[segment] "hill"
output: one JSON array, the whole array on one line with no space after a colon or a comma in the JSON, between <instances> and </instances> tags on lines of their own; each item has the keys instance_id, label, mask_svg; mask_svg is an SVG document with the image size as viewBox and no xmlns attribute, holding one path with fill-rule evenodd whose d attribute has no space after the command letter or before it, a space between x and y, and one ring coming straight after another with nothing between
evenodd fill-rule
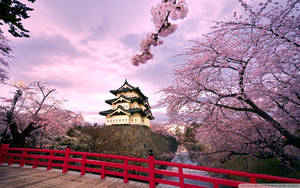
<instances>
[{"instance_id":1,"label":"hill","mask_svg":"<svg viewBox=\"0 0 300 188\"><path fill-rule=\"evenodd\" d=\"M69 130L66 137L64 140L65 144L70 145L73 150L91 152L108 154L129 156L133 157L146 158L148 157L149 150L152 149L154 154L155 158L159 160L170 160L176 151L177 147L177 143L175 138L169 136L161 135L151 132L149 128L144 126L138 125L112 125L114 126L96 127L89 127L91 126L74 128Z\"/></svg>"}]
</instances>

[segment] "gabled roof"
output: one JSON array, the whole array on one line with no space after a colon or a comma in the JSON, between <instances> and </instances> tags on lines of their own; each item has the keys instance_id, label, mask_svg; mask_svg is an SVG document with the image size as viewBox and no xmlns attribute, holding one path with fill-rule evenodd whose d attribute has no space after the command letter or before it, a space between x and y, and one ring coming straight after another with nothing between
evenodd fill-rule
<instances>
[{"instance_id":1,"label":"gabled roof","mask_svg":"<svg viewBox=\"0 0 300 188\"><path fill-rule=\"evenodd\" d=\"M132 102L136 101L140 104L142 104L147 107L150 108L150 106L147 99L142 99L139 97L127 97L123 95L121 95L117 98L111 99L105 101L106 103L111 105L114 104L126 101L127 102Z\"/></svg>"},{"instance_id":2,"label":"gabled roof","mask_svg":"<svg viewBox=\"0 0 300 188\"><path fill-rule=\"evenodd\" d=\"M111 105L118 102L118 101L123 102L121 101L131 102L132 100L132 99L127 97L123 95L121 95L117 98L106 100L105 101L106 103Z\"/></svg>"},{"instance_id":3,"label":"gabled roof","mask_svg":"<svg viewBox=\"0 0 300 188\"><path fill-rule=\"evenodd\" d=\"M152 115L151 111L148 109L145 111L141 110L143 109L138 108L128 109L129 110L124 109L120 104L116 109L112 110L114 109L99 112L100 115L109 116L120 115L124 114L125 115L131 115L135 113L138 113L149 118L151 120L155 119L154 118Z\"/></svg>"},{"instance_id":4,"label":"gabled roof","mask_svg":"<svg viewBox=\"0 0 300 188\"><path fill-rule=\"evenodd\" d=\"M138 93L143 99L149 99L140 91L139 87L135 87L131 85L127 82L127 78L124 83L119 89L115 90L110 90L110 91L112 94L117 95L118 93L130 91L134 91Z\"/></svg>"},{"instance_id":5,"label":"gabled roof","mask_svg":"<svg viewBox=\"0 0 300 188\"><path fill-rule=\"evenodd\" d=\"M149 103L148 100L143 100L143 105L147 107L149 110L151 107Z\"/></svg>"},{"instance_id":6,"label":"gabled roof","mask_svg":"<svg viewBox=\"0 0 300 188\"><path fill-rule=\"evenodd\" d=\"M154 118L150 110L148 108L145 112L146 116L147 117L151 120L154 120Z\"/></svg>"},{"instance_id":7,"label":"gabled roof","mask_svg":"<svg viewBox=\"0 0 300 188\"><path fill-rule=\"evenodd\" d=\"M127 115L131 115L131 113L126 110L120 105L115 109L114 110L110 109L112 110L108 110L100 112L98 113L105 116L119 115L123 114Z\"/></svg>"}]
</instances>

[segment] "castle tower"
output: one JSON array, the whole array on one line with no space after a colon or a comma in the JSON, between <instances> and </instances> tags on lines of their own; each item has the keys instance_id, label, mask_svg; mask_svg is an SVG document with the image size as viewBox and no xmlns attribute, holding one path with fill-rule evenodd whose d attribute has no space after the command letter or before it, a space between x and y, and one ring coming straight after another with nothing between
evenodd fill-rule
<instances>
[{"instance_id":1,"label":"castle tower","mask_svg":"<svg viewBox=\"0 0 300 188\"><path fill-rule=\"evenodd\" d=\"M129 84L126 79L123 85L119 89L115 90L110 90L111 93L116 96L116 98L104 101L108 104L111 105L111 109L109 110L99 112L100 115L106 116L106 121L105 125L131 124L135 124L142 125L150 127L150 120L153 120L154 118L152 115L150 108L151 108L149 104L148 99L140 90L140 89Z\"/></svg>"}]
</instances>

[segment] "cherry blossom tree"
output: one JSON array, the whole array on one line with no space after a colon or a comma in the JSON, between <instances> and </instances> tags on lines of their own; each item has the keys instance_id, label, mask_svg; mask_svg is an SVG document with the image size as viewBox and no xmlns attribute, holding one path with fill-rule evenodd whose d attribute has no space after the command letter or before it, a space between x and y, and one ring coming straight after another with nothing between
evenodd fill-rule
<instances>
[{"instance_id":1,"label":"cherry blossom tree","mask_svg":"<svg viewBox=\"0 0 300 188\"><path fill-rule=\"evenodd\" d=\"M69 129L74 126L83 126L85 123L84 119L81 114L76 113L69 110L63 109L61 107L57 106L51 110L47 112L43 113L40 114L42 120L39 124L43 125L42 126L41 128L34 131L32 133L27 142L31 142L33 146L44 147L55 147L59 144L56 140L64 136Z\"/></svg>"},{"instance_id":2,"label":"cherry blossom tree","mask_svg":"<svg viewBox=\"0 0 300 188\"><path fill-rule=\"evenodd\" d=\"M33 144L39 144L40 146L51 141L65 133L69 127L70 127L77 121L81 121L79 114L74 113L70 111L61 109L61 101L55 97L55 89L51 89L47 84L39 82L35 82L27 85L20 84L15 86L17 89L13 99L4 99L2 106L6 115L5 122L5 128L1 135L2 137L2 142L10 141L13 146L23 147L27 141ZM10 139L10 135L13 137Z\"/></svg>"},{"instance_id":3,"label":"cherry blossom tree","mask_svg":"<svg viewBox=\"0 0 300 188\"><path fill-rule=\"evenodd\" d=\"M165 96L162 102L168 104L168 111L173 122L188 123L195 122L201 124L199 131L199 139L207 143L207 153L222 153L229 157L233 155L250 155L263 158L276 157L286 165L290 165L292 150L299 153L300 145L299 127L300 123L300 47L300 17L299 10L300 0L287 0L279 3L268 0L251 5L243 0L239 0L244 11L239 14L234 13L234 20L217 22L213 30L201 39L194 41L194 45L186 51L188 59L180 68L175 71L175 83L164 90Z\"/></svg>"},{"instance_id":4,"label":"cherry blossom tree","mask_svg":"<svg viewBox=\"0 0 300 188\"><path fill-rule=\"evenodd\" d=\"M152 18L156 31L157 32L148 33L146 37L142 40L140 46L142 53L136 55L132 57L131 61L133 65L138 66L141 64L144 64L149 60L153 58L153 54L151 52L151 46L157 46L163 44L163 41L159 37L166 37L171 34L175 32L178 25L170 23L169 18L173 20L183 19L187 16L188 10L185 0L162 0L161 2L151 9Z\"/></svg>"},{"instance_id":5,"label":"cherry blossom tree","mask_svg":"<svg viewBox=\"0 0 300 188\"><path fill-rule=\"evenodd\" d=\"M8 75L6 70L8 67L9 66L7 60L6 62L6 58L10 57L11 49L8 44L8 41L6 37L0 32L0 82L2 82L7 79L8 79Z\"/></svg>"},{"instance_id":6,"label":"cherry blossom tree","mask_svg":"<svg viewBox=\"0 0 300 188\"><path fill-rule=\"evenodd\" d=\"M171 124L161 123L155 122L151 122L150 127L151 132L152 132L162 135L173 136L176 135L172 133L171 129L172 125Z\"/></svg>"}]
</instances>

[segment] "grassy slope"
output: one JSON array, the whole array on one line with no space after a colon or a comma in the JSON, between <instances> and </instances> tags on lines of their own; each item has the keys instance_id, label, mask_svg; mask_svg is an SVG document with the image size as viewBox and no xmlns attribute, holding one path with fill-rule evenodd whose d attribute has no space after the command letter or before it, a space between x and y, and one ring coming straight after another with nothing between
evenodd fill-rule
<instances>
[{"instance_id":1,"label":"grassy slope","mask_svg":"<svg viewBox=\"0 0 300 188\"><path fill-rule=\"evenodd\" d=\"M236 157L220 165L221 169L222 168L234 170L245 171L253 173L257 173L270 175L277 176L293 178L299 179L300 177L300 170L291 170L286 167L282 166L279 161L275 158L269 159L259 159L252 157L248 156L245 156L241 157ZM231 177L231 178L239 180L246 180L243 178L235 178Z\"/></svg>"},{"instance_id":2,"label":"grassy slope","mask_svg":"<svg viewBox=\"0 0 300 188\"><path fill-rule=\"evenodd\" d=\"M68 136L69 140L65 141L64 140L65 144L69 144L73 150L97 153L117 155L128 156L142 158L148 158L149 149L152 149L156 160L171 160L172 155L161 155L167 153L175 153L177 149L177 143L175 138L161 135L151 132L149 128L144 126L136 125L121 125L119 126L108 126L99 128L89 127L85 127L75 130L69 131ZM147 163L132 162L132 160L129 164L147 167ZM133 174L146 175L147 177L147 173L129 170L129 173ZM123 163L123 161L114 159L106 159L102 158L101 160L109 161L112 162ZM108 170L119 171L123 171L115 168L108 168ZM166 168L163 166L155 166L158 168ZM90 159L94 159L93 157L89 157ZM94 158L97 160L99 158Z\"/></svg>"},{"instance_id":3,"label":"grassy slope","mask_svg":"<svg viewBox=\"0 0 300 188\"><path fill-rule=\"evenodd\" d=\"M174 138L161 135L151 132L149 128L144 126L136 125L122 125L118 126L109 126L98 128L88 127L84 127L79 131L85 135L88 135L89 138L84 140L90 140L88 144L89 146L88 152L104 153L109 154L119 155L130 156L134 157L147 158L149 149L152 149L155 156L158 160L161 154L166 153L172 153L176 152L177 147L177 143ZM73 146L71 147L77 150L81 150L83 149L77 146L70 144ZM75 134L73 137L79 136ZM83 150L87 151L86 149Z\"/></svg>"}]
</instances>

